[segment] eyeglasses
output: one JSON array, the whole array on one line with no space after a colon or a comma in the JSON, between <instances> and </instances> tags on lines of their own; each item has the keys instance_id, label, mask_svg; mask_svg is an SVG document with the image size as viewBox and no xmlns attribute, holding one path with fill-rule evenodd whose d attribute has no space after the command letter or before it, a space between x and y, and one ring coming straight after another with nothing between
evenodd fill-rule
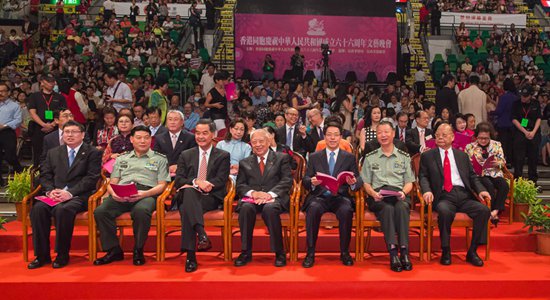
<instances>
[{"instance_id":1,"label":"eyeglasses","mask_svg":"<svg viewBox=\"0 0 550 300\"><path fill-rule=\"evenodd\" d=\"M68 131L63 131L63 135L76 135L82 133L82 131L76 130L66 130Z\"/></svg>"}]
</instances>

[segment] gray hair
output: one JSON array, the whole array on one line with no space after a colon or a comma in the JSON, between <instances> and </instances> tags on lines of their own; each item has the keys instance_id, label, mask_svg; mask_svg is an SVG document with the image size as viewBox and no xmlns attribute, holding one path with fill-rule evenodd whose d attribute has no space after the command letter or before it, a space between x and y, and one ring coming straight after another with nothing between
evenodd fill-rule
<instances>
[{"instance_id":1,"label":"gray hair","mask_svg":"<svg viewBox=\"0 0 550 300\"><path fill-rule=\"evenodd\" d=\"M184 120L184 115L181 111L177 110L169 110L166 116L168 117L169 114L173 113L177 114L182 118L180 119Z\"/></svg>"},{"instance_id":2,"label":"gray hair","mask_svg":"<svg viewBox=\"0 0 550 300\"><path fill-rule=\"evenodd\" d=\"M250 139L252 139L255 134L261 134L267 139L271 138L270 137L269 132L266 130L262 128L260 129L254 129L250 134Z\"/></svg>"}]
</instances>

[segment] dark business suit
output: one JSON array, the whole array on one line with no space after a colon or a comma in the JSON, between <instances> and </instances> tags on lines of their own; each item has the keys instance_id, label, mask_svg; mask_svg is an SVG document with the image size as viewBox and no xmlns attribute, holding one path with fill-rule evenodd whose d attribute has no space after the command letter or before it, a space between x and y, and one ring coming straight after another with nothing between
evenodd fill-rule
<instances>
[{"instance_id":1,"label":"dark business suit","mask_svg":"<svg viewBox=\"0 0 550 300\"><path fill-rule=\"evenodd\" d=\"M306 138L302 138L298 130L299 124L295 124L292 132L293 136L293 143L292 151L296 152L300 154L305 157L307 151L313 147L314 150L316 143L314 147L312 144L311 137L306 133ZM276 140L278 143L286 145L287 139L287 126L286 124L280 128L276 129Z\"/></svg>"},{"instance_id":2,"label":"dark business suit","mask_svg":"<svg viewBox=\"0 0 550 300\"><path fill-rule=\"evenodd\" d=\"M170 166L177 164L180 154L184 151L193 147L197 146L194 135L182 130L179 135L175 148L172 145L171 133L168 131L156 135L155 144L153 150L161 153L167 156L168 164Z\"/></svg>"},{"instance_id":3,"label":"dark business suit","mask_svg":"<svg viewBox=\"0 0 550 300\"><path fill-rule=\"evenodd\" d=\"M354 155L342 150L338 150L338 155L335 162L333 174L330 174L327 153L329 148L310 154L306 175L304 176L303 183L306 189L310 191L302 210L306 212L306 225L308 253L314 253L322 215L327 212L335 213L339 223L340 250L343 254L349 252L349 245L351 238L351 234L354 205L353 199L349 193L349 185L343 184L340 188L337 195L333 195L321 186L313 187L311 180L318 172L330 175L336 178L341 172L348 171L353 172L357 180L353 188L357 190L361 188L363 183L359 174L355 157Z\"/></svg>"},{"instance_id":4,"label":"dark business suit","mask_svg":"<svg viewBox=\"0 0 550 300\"><path fill-rule=\"evenodd\" d=\"M290 203L290 191L293 184L293 180L289 161L290 157L283 153L268 151L266 155L264 172L261 174L258 161L258 157L254 154L244 159L239 162L239 170L237 178L237 194L240 200L250 191L254 191L271 192L277 195L274 202L261 205L257 205L253 203L239 202L238 210L242 244L242 251L251 255L253 232L257 213L261 212L264 221L269 230L271 250L277 254L284 254L280 214L289 209Z\"/></svg>"},{"instance_id":5,"label":"dark business suit","mask_svg":"<svg viewBox=\"0 0 550 300\"><path fill-rule=\"evenodd\" d=\"M182 224L182 248L188 250L195 251L197 234L194 229L194 225L204 225L203 213L217 209L221 205L226 194L226 183L229 177L230 167L230 155L228 152L212 147L207 164L207 173L206 180L214 185L213 189L206 195L192 188L186 188L179 191L176 196ZM193 185L193 181L197 178L199 170L199 162L202 158L202 150L199 152L199 146L183 151L178 159L175 183L175 188L178 189L184 185Z\"/></svg>"},{"instance_id":6,"label":"dark business suit","mask_svg":"<svg viewBox=\"0 0 550 300\"><path fill-rule=\"evenodd\" d=\"M43 145L43 149L42 153L40 157L40 163L43 163L46 158L47 153L49 150L54 148L60 146L60 139L59 130L55 130L55 131L48 133L44 138ZM87 133L85 133L84 142L85 143L89 143L90 141L89 137Z\"/></svg>"},{"instance_id":7,"label":"dark business suit","mask_svg":"<svg viewBox=\"0 0 550 300\"><path fill-rule=\"evenodd\" d=\"M312 127L308 135L310 136L309 145L310 149L308 149L308 152L311 153L315 152L316 147L319 141L324 140L324 137L323 128L317 127Z\"/></svg>"},{"instance_id":8,"label":"dark business suit","mask_svg":"<svg viewBox=\"0 0 550 300\"><path fill-rule=\"evenodd\" d=\"M401 141L401 142L406 143L406 139L408 134L408 131L411 129L408 125L407 127L403 129L398 126L396 126L395 129L395 140ZM402 141L400 139L400 135L403 130L404 140Z\"/></svg>"},{"instance_id":9,"label":"dark business suit","mask_svg":"<svg viewBox=\"0 0 550 300\"><path fill-rule=\"evenodd\" d=\"M52 215L54 217L56 230L56 251L58 255L68 257L70 248L76 214L87 210L87 199L94 193L101 169L101 152L84 142L75 157L73 164L69 167L67 146L60 146L49 150L41 166L39 182L42 186L42 194L57 189L63 189L67 186L67 191L73 195L72 199L52 207L40 201L35 201L30 214L33 231L33 243L36 257L40 260L47 261L50 257L50 247L49 240Z\"/></svg>"},{"instance_id":10,"label":"dark business suit","mask_svg":"<svg viewBox=\"0 0 550 300\"><path fill-rule=\"evenodd\" d=\"M487 224L490 214L490 209L475 199L473 191L478 193L486 190L475 173L471 164L470 159L466 153L456 149L453 149L448 153L454 155L457 168L461 179L464 184L464 188L459 186L454 186L450 193L443 189L444 181L444 172L439 148L435 148L422 154L420 160L420 170L419 179L422 193L432 192L434 196L434 200L433 204L434 210L438 212L438 221L442 247L450 247L450 242L451 226L457 212L462 212L467 214L473 221L472 247L485 243Z\"/></svg>"},{"instance_id":11,"label":"dark business suit","mask_svg":"<svg viewBox=\"0 0 550 300\"><path fill-rule=\"evenodd\" d=\"M412 128L407 132L406 137L406 143L408 151L408 153L412 156L420 152L421 145L420 142L420 134L418 130L418 128ZM425 132L424 136L425 138L429 136L433 133L431 129L427 128L425 128Z\"/></svg>"}]
</instances>

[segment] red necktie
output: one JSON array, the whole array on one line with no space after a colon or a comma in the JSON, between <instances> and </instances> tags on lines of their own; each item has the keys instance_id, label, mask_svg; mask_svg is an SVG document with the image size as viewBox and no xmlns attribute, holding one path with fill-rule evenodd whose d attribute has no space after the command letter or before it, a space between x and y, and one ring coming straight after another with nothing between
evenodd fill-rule
<instances>
[{"instance_id":1,"label":"red necktie","mask_svg":"<svg viewBox=\"0 0 550 300\"><path fill-rule=\"evenodd\" d=\"M264 161L264 157L262 157L264 156L260 157L259 170L260 168L261 175L263 175L265 167Z\"/></svg>"},{"instance_id":2,"label":"red necktie","mask_svg":"<svg viewBox=\"0 0 550 300\"><path fill-rule=\"evenodd\" d=\"M403 136L404 131L402 128L400 131L400 136L399 137L400 141L404 142L404 134Z\"/></svg>"},{"instance_id":3,"label":"red necktie","mask_svg":"<svg viewBox=\"0 0 550 300\"><path fill-rule=\"evenodd\" d=\"M450 161L448 156L448 152L449 151L445 150L444 164L443 169L444 167L444 187L445 191L449 192L451 191L453 187L452 183L451 170Z\"/></svg>"}]
</instances>

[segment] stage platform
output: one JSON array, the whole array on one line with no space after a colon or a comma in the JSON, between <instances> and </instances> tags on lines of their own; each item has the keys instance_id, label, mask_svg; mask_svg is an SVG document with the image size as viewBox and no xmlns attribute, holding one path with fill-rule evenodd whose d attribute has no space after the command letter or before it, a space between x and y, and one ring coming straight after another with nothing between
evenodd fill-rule
<instances>
[{"instance_id":1,"label":"stage platform","mask_svg":"<svg viewBox=\"0 0 550 300\"><path fill-rule=\"evenodd\" d=\"M169 243L174 252L168 254L165 262L156 262L154 252L154 230L148 242L147 264L139 267L133 266L129 252L125 260L104 266L94 266L89 262L86 252L87 242L84 228L77 228L69 265L63 269L55 270L48 266L35 270L27 270L21 254L21 236L20 223L12 222L7 225L8 231L0 232L0 299L176 299L180 298L203 299L391 299L399 298L418 299L550 299L550 257L534 254L534 236L527 233L519 223L511 225L501 225L493 230L491 258L482 269L465 263L464 242L464 231L456 231L452 242L454 249L452 266L442 266L438 264L439 253L435 254L431 262L419 261L417 250L412 246L413 271L398 273L390 272L388 255L380 250L383 246L382 236L376 232L372 242L372 253L366 256L364 261L348 267L342 265L334 248L337 244L337 230L324 230L320 236L318 253L315 266L310 269L301 268L301 262L305 253L300 253L298 262L288 262L287 267L277 268L273 266L273 255L267 253L268 239L263 229L258 229L253 260L248 266L237 268L218 254L221 244L218 230L209 232L215 244L212 252L198 253L199 268L197 272L189 274L184 272L184 256L178 255L179 236L174 236ZM132 241L128 236L125 248L131 249ZM239 244L235 243L234 258L238 254Z\"/></svg>"}]
</instances>

